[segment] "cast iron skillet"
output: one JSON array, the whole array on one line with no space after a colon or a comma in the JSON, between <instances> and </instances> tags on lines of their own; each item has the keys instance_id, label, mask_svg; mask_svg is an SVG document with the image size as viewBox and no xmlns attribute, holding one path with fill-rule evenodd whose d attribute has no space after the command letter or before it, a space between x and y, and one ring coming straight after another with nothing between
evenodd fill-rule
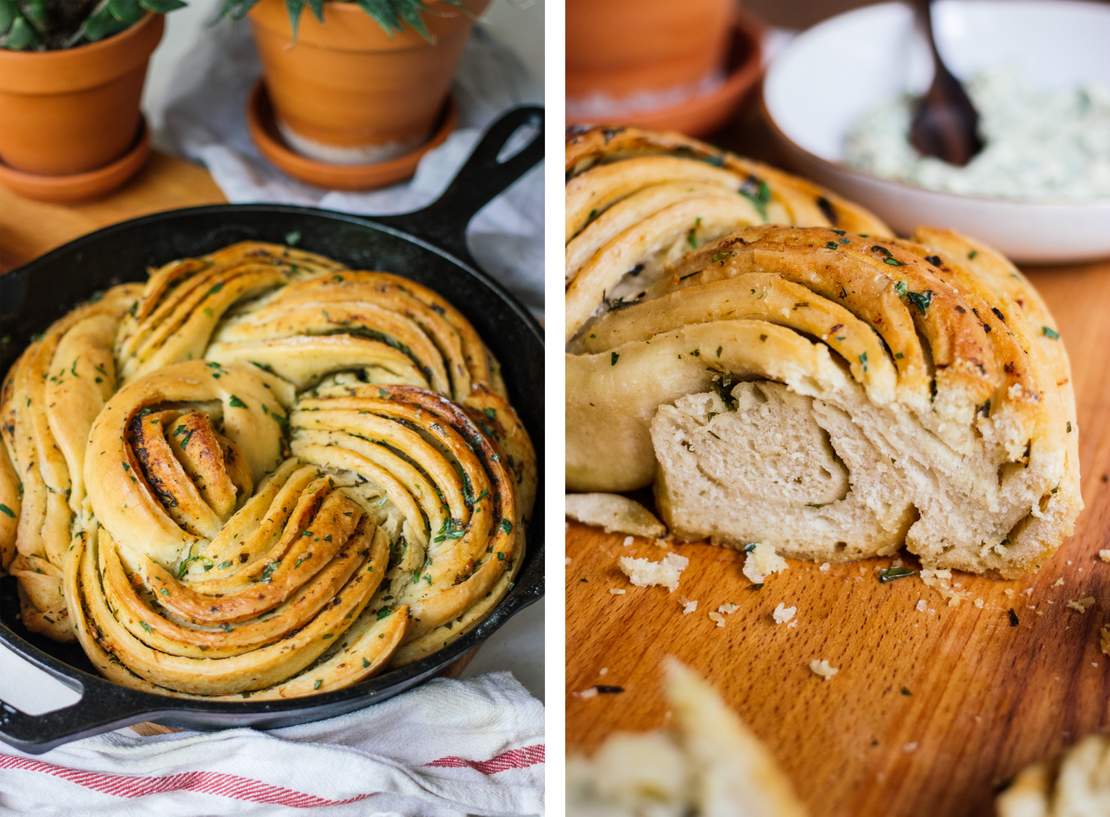
<instances>
[{"instance_id":1,"label":"cast iron skillet","mask_svg":"<svg viewBox=\"0 0 1110 817\"><path fill-rule=\"evenodd\" d=\"M0 278L0 374L4 373L34 334L96 291L123 280L143 280L148 266L208 252L245 238L282 243L290 233L300 232L298 247L328 255L356 269L386 270L408 276L438 291L464 313L501 362L513 405L517 408L538 452L543 451L543 348L540 326L515 299L477 267L466 247L465 228L476 212L539 161L543 154L543 109L526 106L509 111L493 124L441 198L423 211L373 220L314 208L273 205L221 205L175 210L124 222L79 238ZM185 700L131 690L97 676L78 645L61 645L28 632L19 621L14 579L0 579L0 642L82 695L77 704L33 717L0 700L0 740L27 752L40 753L71 740L152 718L168 724L205 728L232 726L275 727L338 715L387 699L434 675L543 595L542 483L524 560L515 585L490 616L470 633L430 656L343 690L283 701L208 702ZM530 137L523 148L505 159L511 136L527 125Z\"/></svg>"}]
</instances>

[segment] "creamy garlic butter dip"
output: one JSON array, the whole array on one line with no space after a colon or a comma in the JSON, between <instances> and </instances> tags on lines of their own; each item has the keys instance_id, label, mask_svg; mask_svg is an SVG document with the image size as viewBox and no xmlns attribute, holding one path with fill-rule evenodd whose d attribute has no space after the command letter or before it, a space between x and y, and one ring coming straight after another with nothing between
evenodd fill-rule
<instances>
[{"instance_id":1,"label":"creamy garlic butter dip","mask_svg":"<svg viewBox=\"0 0 1110 817\"><path fill-rule=\"evenodd\" d=\"M943 192L1043 202L1084 202L1110 198L1110 85L1091 83L1064 90L1040 90L1029 87L1015 70L992 70L975 76L965 85L980 115L980 135L986 146L966 167L953 166L936 159L921 157L907 139L915 100L907 95L887 102L862 117L845 138L845 162L876 175Z\"/></svg>"}]
</instances>

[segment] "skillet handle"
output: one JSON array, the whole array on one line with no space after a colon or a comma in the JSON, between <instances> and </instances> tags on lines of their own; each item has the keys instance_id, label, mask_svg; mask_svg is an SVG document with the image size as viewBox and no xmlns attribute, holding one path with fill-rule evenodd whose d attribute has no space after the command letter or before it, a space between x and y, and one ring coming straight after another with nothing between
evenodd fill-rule
<instances>
[{"instance_id":1,"label":"skillet handle","mask_svg":"<svg viewBox=\"0 0 1110 817\"><path fill-rule=\"evenodd\" d=\"M513 108L502 115L488 128L473 151L439 199L424 209L400 215L373 219L416 236L470 264L475 265L466 244L466 229L473 217L487 204L544 158L544 108L532 105ZM503 150L512 144L512 137L525 127L530 129L525 144L506 158L502 158Z\"/></svg>"},{"instance_id":2,"label":"skillet handle","mask_svg":"<svg viewBox=\"0 0 1110 817\"><path fill-rule=\"evenodd\" d=\"M71 705L38 715L30 715L0 700L0 741L29 754L40 754L69 741L108 731L146 719L154 710L143 694L91 677L82 683L82 697Z\"/></svg>"}]
</instances>

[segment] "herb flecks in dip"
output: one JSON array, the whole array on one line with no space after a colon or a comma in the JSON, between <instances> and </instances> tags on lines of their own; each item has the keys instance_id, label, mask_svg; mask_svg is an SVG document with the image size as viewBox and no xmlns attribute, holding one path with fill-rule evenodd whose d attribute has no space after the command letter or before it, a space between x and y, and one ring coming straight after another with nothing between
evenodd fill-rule
<instances>
[{"instance_id":1,"label":"herb flecks in dip","mask_svg":"<svg viewBox=\"0 0 1110 817\"><path fill-rule=\"evenodd\" d=\"M1046 90L1030 87L1016 71L994 69L973 77L966 87L980 114L980 132L986 147L965 167L953 166L936 159L923 157L909 144L908 132L916 100L908 95L890 101L863 116L845 138L845 162L873 174L943 192L1045 202L1057 201L1076 202L1110 199L1110 85L1092 83L1066 89Z\"/></svg>"}]
</instances>

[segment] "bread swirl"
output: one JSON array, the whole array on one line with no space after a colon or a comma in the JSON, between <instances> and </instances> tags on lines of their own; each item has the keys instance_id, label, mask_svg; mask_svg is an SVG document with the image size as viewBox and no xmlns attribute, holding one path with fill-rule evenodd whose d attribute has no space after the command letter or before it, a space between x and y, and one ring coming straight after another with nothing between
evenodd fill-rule
<instances>
[{"instance_id":1,"label":"bread swirl","mask_svg":"<svg viewBox=\"0 0 1110 817\"><path fill-rule=\"evenodd\" d=\"M430 290L395 275L345 269L333 260L280 246L240 243L198 259L183 259L154 270L146 285L113 289L95 310L84 306L52 327L20 358L4 385L5 446L21 471L42 472L29 452L52 447L45 435L55 414L32 410L38 361L58 352L91 314L107 316L77 348L90 370L105 377L80 385L96 393L85 411L67 413L76 469L66 472L72 505L67 516L25 488L21 506L5 499L4 461L0 460L0 498L30 532L17 537L14 566L24 597L26 625L58 638L76 637L100 672L120 683L173 696L287 698L354 684L389 665L405 664L434 652L478 624L505 595L521 562L525 529L536 489L535 459L529 439L506 398L496 363L462 314ZM16 569L21 560L48 559L51 595ZM35 534L34 521L55 538Z\"/></svg>"},{"instance_id":2,"label":"bread swirl","mask_svg":"<svg viewBox=\"0 0 1110 817\"><path fill-rule=\"evenodd\" d=\"M1069 535L1083 503L1079 491L1077 425L1067 357L1050 313L1025 278L998 253L952 232L923 228L909 241L839 228L762 226L741 228L664 264L643 296L593 315L584 329L568 324L567 389L567 485L574 491L626 491L654 484L658 508L675 535L739 546L762 540L788 555L829 561L889 553L905 544L927 567L1016 575L1040 563Z\"/></svg>"}]
</instances>

